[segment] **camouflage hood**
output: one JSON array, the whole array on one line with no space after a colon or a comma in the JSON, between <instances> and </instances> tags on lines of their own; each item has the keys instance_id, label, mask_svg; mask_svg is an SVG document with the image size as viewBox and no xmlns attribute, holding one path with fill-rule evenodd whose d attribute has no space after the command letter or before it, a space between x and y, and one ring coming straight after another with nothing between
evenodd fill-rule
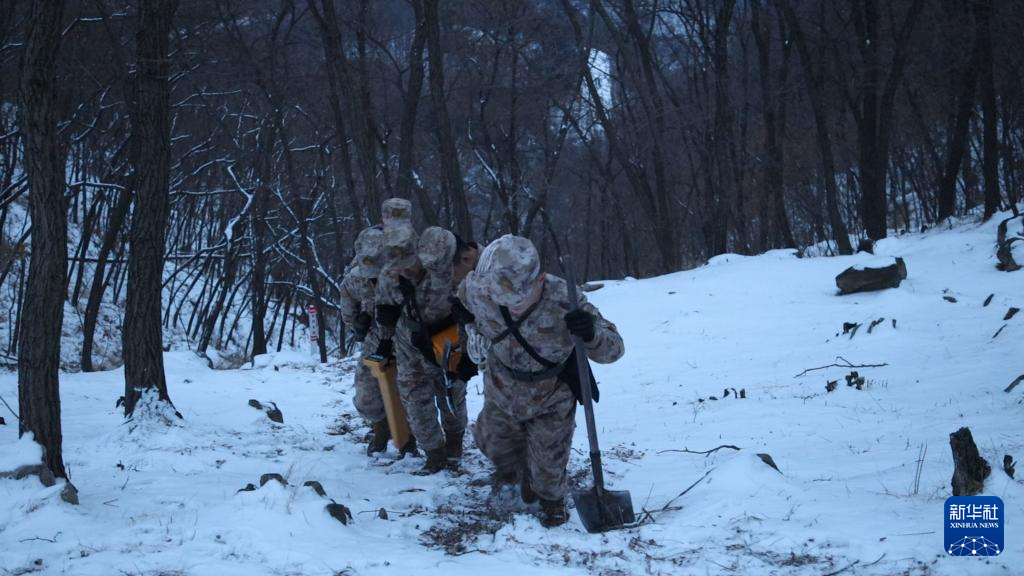
<instances>
[{"instance_id":1,"label":"camouflage hood","mask_svg":"<svg viewBox=\"0 0 1024 576\"><path fill-rule=\"evenodd\" d=\"M418 241L416 233L410 224L400 222L384 227L384 267L389 270L400 270L414 265L417 261L417 247Z\"/></svg>"},{"instance_id":2,"label":"camouflage hood","mask_svg":"<svg viewBox=\"0 0 1024 576\"><path fill-rule=\"evenodd\" d=\"M454 233L439 227L430 227L423 232L419 239L418 246L418 256L424 267L433 270L442 270L453 265L457 241Z\"/></svg>"},{"instance_id":3,"label":"camouflage hood","mask_svg":"<svg viewBox=\"0 0 1024 576\"><path fill-rule=\"evenodd\" d=\"M541 273L539 255L534 245L529 239L508 234L489 244L481 253L476 270L476 282L481 282L496 304L504 306L515 306L528 296L533 285Z\"/></svg>"},{"instance_id":4,"label":"camouflage hood","mask_svg":"<svg viewBox=\"0 0 1024 576\"><path fill-rule=\"evenodd\" d=\"M371 278L378 277L384 264L384 238L385 234L382 226L375 226L364 229L360 232L355 241L355 255L350 273L360 277Z\"/></svg>"}]
</instances>

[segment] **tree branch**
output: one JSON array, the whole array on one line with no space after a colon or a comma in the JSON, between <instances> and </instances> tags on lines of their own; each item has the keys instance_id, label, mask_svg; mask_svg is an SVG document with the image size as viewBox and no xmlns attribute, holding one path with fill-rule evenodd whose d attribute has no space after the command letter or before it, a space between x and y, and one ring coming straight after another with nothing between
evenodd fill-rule
<instances>
[{"instance_id":1,"label":"tree branch","mask_svg":"<svg viewBox=\"0 0 1024 576\"><path fill-rule=\"evenodd\" d=\"M853 364L848 360L838 355L836 359L842 361L842 363L836 363L818 367L807 369L800 373L794 376L794 378L799 378L810 372L834 367L847 368L874 368L888 366L888 363L874 364Z\"/></svg>"},{"instance_id":2,"label":"tree branch","mask_svg":"<svg viewBox=\"0 0 1024 576\"><path fill-rule=\"evenodd\" d=\"M685 448L683 449L671 449L658 451L657 454L672 452L696 454L701 454L707 456L721 449L725 448L729 448L735 450L741 450L740 448L734 445L722 445L713 449L705 451L692 451Z\"/></svg>"}]
</instances>

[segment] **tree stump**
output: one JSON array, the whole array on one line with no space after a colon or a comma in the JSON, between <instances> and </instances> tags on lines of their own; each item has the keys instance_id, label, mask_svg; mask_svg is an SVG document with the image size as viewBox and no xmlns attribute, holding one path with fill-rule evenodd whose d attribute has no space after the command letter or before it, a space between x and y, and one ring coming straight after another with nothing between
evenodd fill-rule
<instances>
[{"instance_id":1,"label":"tree stump","mask_svg":"<svg viewBox=\"0 0 1024 576\"><path fill-rule=\"evenodd\" d=\"M984 482L991 472L991 467L980 455L969 428L964 427L949 435L954 462L954 471L952 479L952 486L953 496L972 496L977 494L982 490Z\"/></svg>"},{"instance_id":2,"label":"tree stump","mask_svg":"<svg viewBox=\"0 0 1024 576\"><path fill-rule=\"evenodd\" d=\"M841 295L870 291L875 291L898 287L907 276L907 270L903 258L895 258L890 265L860 266L850 267L836 277L836 283Z\"/></svg>"},{"instance_id":3,"label":"tree stump","mask_svg":"<svg viewBox=\"0 0 1024 576\"><path fill-rule=\"evenodd\" d=\"M1005 220L999 224L997 235L997 256L998 262L996 266L998 270L1012 272L1020 269L1024 262L1018 262L1013 253L1017 252L1017 256L1024 252L1020 247L1024 247L1024 216L1016 216ZM1019 242L1020 246L1014 247Z\"/></svg>"}]
</instances>

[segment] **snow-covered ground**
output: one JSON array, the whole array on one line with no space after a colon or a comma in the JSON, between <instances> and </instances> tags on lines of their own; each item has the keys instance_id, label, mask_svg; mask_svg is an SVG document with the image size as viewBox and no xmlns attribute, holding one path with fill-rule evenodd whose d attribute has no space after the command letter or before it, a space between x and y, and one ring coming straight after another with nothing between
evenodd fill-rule
<instances>
[{"instance_id":1,"label":"snow-covered ground","mask_svg":"<svg viewBox=\"0 0 1024 576\"><path fill-rule=\"evenodd\" d=\"M425 478L411 475L422 459L366 458L360 441L367 430L352 409L351 359L320 366L295 353L270 356L256 368L215 372L187 351L167 354L169 392L185 419L169 428L154 422L125 423L114 403L124 387L122 371L67 375L61 380L65 461L81 496L78 507L61 502L59 486L44 489L35 479L0 480L0 574L136 575L541 574L647 574L946 575L1021 574L1024 538L1024 486L1002 472L1003 454L1024 457L1024 385L1008 394L1002 390L1024 371L1024 313L1004 322L1009 307L1024 307L1024 272L1005 273L995 270L996 221L882 240L875 253L904 258L910 275L897 290L837 297L834 277L847 267L875 260L875 256L801 259L783 250L756 257L720 256L701 269L640 281L609 282L588 296L619 326L627 345L626 357L611 366L594 366L603 390L597 416L609 487L631 492L641 525L600 535L587 534L575 516L563 527L546 531L512 490L491 496L487 462L471 447L460 470ZM951 493L952 463L948 435L969 425L982 454L993 466L984 494L1002 497L1006 521L1005 554L991 559L948 557L943 550L943 502ZM0 426L0 470L9 470L36 453L17 440L16 421L6 412L8 426ZM569 472L582 486L590 483L582 410ZM282 425L247 405L248 400L274 401L284 414ZM866 379L861 389L845 385L852 368L809 369L843 363L880 366L855 369ZM354 520L343 526L324 509L333 500L350 508ZM289 482L238 492L265 473L280 473ZM0 395L16 406L16 377L0 374ZM476 381L470 383L472 416L482 404ZM757 453L770 454L781 474L763 463ZM302 484L319 480L327 497ZM861 323L856 332L843 334L844 323Z\"/></svg>"}]
</instances>

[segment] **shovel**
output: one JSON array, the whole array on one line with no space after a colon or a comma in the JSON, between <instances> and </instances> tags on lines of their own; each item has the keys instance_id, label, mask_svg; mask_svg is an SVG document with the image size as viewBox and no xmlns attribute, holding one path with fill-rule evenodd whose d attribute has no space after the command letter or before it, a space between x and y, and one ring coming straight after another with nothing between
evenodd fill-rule
<instances>
[{"instance_id":1,"label":"shovel","mask_svg":"<svg viewBox=\"0 0 1024 576\"><path fill-rule=\"evenodd\" d=\"M590 457L595 486L588 490L574 491L572 495L578 514L587 531L593 533L603 532L635 522L635 516L629 491L611 491L605 489L593 405L590 377L585 345L581 338L573 336L586 421L590 450ZM568 293L571 308L576 309L578 305L577 287L572 260L568 255L561 259L566 272Z\"/></svg>"}]
</instances>

